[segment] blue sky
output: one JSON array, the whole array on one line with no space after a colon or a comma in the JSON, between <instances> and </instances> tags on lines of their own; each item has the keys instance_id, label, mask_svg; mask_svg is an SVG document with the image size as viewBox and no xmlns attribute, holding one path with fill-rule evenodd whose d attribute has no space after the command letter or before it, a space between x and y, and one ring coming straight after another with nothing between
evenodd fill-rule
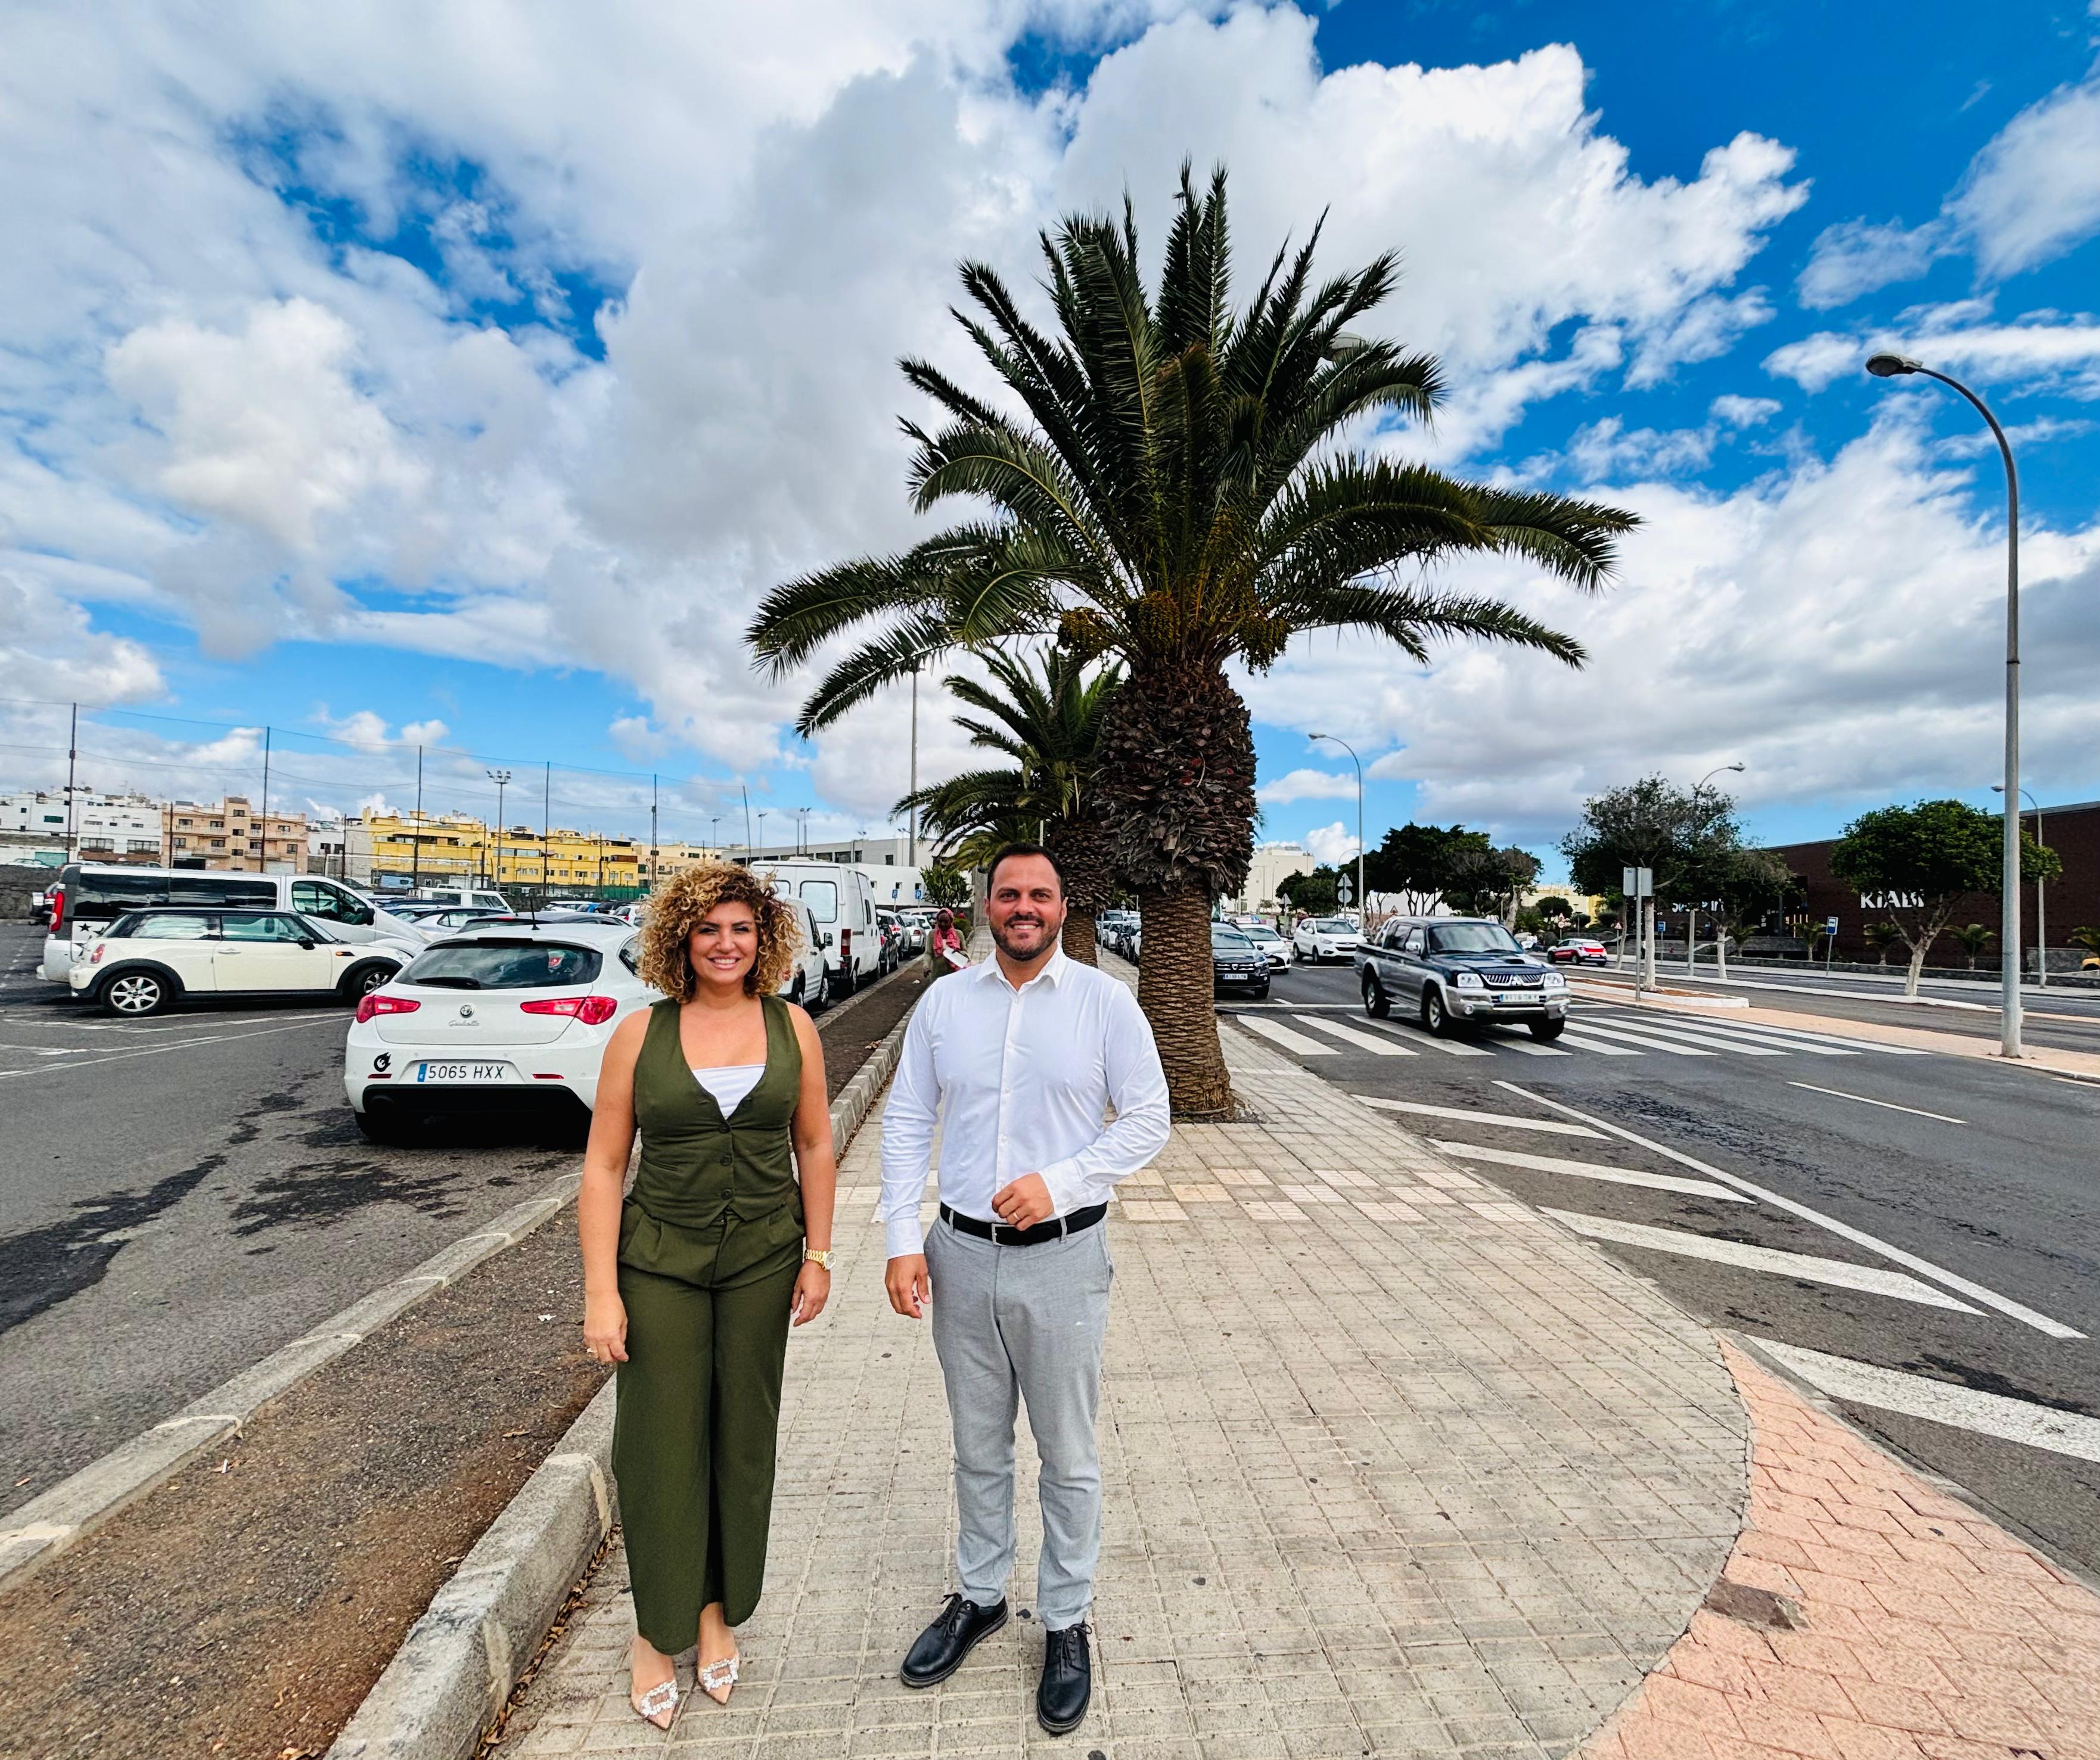
<instances>
[{"instance_id":1,"label":"blue sky","mask_svg":"<svg viewBox=\"0 0 2100 1760\"><path fill-rule=\"evenodd\" d=\"M1397 245L1408 278L1383 323L1444 355L1454 395L1433 432L1367 434L1365 444L1634 505L1648 520L1611 594L1586 605L1502 565L1468 575L1576 630L1595 657L1583 673L1462 650L1423 671L1359 642L1309 638L1249 690L1270 836L1345 854L1355 813L1347 761L1307 742L1324 723L1365 756L1369 834L1417 814L1546 848L1587 793L1655 768L1683 780L1739 759L1749 824L1769 840L1829 834L1862 807L1930 792L1992 799L2003 492L1967 409L1931 386L1879 385L1855 368L1869 345L1928 346L1989 395L2019 445L2028 546L2029 783L2048 801L2100 795L2089 679L2100 643L2100 208L2099 17L2085 5L1339 4L1328 11L1058 4L857 10L812 0L765 18L700 9L582 31L523 11L479 15L501 46L412 10L353 20L165 12L123 42L56 11L0 25L1 170L29 248L0 272L1 783L51 780L65 700L93 712L96 781L196 792L256 787L263 724L279 774L316 805L406 801L421 740L428 805L490 809L487 767L558 764L556 818L646 830L648 773L660 774L665 835L705 836L747 787L776 829L800 806L824 830L879 826L905 780L901 694L810 748L791 734L796 687L751 674L735 640L755 596L787 574L906 540L895 356L965 357L943 316L957 256L982 254L1026 281L1035 227L1132 189L1154 239L1180 157L1233 167L1240 249L1255 259L1326 207L1330 267ZM922 704L922 768L934 775L965 759L933 691Z\"/></svg>"}]
</instances>

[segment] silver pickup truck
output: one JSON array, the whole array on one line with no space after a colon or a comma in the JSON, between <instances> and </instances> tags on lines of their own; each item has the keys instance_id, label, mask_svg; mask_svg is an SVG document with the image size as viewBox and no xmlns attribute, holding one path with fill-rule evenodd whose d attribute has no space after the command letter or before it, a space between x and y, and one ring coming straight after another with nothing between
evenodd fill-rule
<instances>
[{"instance_id":1,"label":"silver pickup truck","mask_svg":"<svg viewBox=\"0 0 2100 1760\"><path fill-rule=\"evenodd\" d=\"M1537 1040L1552 1040L1564 1030L1568 995L1565 977L1524 953L1502 924L1494 920L1462 918L1394 918L1357 948L1354 960L1365 1011L1374 1017L1388 1018L1396 1008L1418 1018L1426 1030L1441 1037L1458 1026L1499 1020L1524 1022Z\"/></svg>"}]
</instances>

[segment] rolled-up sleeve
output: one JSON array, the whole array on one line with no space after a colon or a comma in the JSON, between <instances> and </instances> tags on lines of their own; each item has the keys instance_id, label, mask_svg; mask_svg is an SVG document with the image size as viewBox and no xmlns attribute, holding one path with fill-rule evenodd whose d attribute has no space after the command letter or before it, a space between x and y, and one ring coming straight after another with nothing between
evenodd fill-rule
<instances>
[{"instance_id":1,"label":"rolled-up sleeve","mask_svg":"<svg viewBox=\"0 0 2100 1760\"><path fill-rule=\"evenodd\" d=\"M915 1008L907 1030L883 1116L881 1193L878 1214L885 1225L888 1257L916 1255L924 1251L924 1233L919 1214L930 1167L931 1146L938 1116L939 1095L933 1052L930 996Z\"/></svg>"},{"instance_id":2,"label":"rolled-up sleeve","mask_svg":"<svg viewBox=\"0 0 2100 1760\"><path fill-rule=\"evenodd\" d=\"M1039 1170L1059 1216L1106 1201L1114 1185L1150 1163L1167 1145L1171 1128L1167 1086L1152 1031L1133 994L1118 983L1105 994L1104 1029L1105 1081L1115 1118L1088 1146Z\"/></svg>"}]
</instances>

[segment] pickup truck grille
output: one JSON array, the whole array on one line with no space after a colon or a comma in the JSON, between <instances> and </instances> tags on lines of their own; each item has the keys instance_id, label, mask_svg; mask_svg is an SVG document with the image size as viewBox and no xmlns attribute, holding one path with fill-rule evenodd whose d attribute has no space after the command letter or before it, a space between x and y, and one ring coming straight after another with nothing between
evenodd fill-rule
<instances>
[{"instance_id":1,"label":"pickup truck grille","mask_svg":"<svg viewBox=\"0 0 2100 1760\"><path fill-rule=\"evenodd\" d=\"M1536 975L1511 973L1488 973L1482 974L1485 985L1495 988L1539 987L1542 981L1542 974Z\"/></svg>"}]
</instances>

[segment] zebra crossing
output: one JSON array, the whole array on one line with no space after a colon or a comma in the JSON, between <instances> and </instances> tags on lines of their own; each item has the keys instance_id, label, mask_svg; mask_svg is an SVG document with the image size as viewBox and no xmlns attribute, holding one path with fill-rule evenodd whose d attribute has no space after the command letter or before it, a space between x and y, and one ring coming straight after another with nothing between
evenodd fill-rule
<instances>
[{"instance_id":1,"label":"zebra crossing","mask_svg":"<svg viewBox=\"0 0 2100 1760\"><path fill-rule=\"evenodd\" d=\"M1930 1052L1798 1029L1580 1002L1571 1009L1567 1028L1557 1039L1541 1043L1514 1026L1492 1026L1476 1033L1438 1038L1408 1020L1375 1020L1352 1012L1345 1022L1334 1008L1316 1012L1312 1006L1272 1011L1229 1010L1242 1026L1258 1036L1303 1058L1357 1054L1391 1058L1429 1055L1467 1059L1583 1056L1691 1060L1732 1056L1757 1060L1928 1056Z\"/></svg>"}]
</instances>

